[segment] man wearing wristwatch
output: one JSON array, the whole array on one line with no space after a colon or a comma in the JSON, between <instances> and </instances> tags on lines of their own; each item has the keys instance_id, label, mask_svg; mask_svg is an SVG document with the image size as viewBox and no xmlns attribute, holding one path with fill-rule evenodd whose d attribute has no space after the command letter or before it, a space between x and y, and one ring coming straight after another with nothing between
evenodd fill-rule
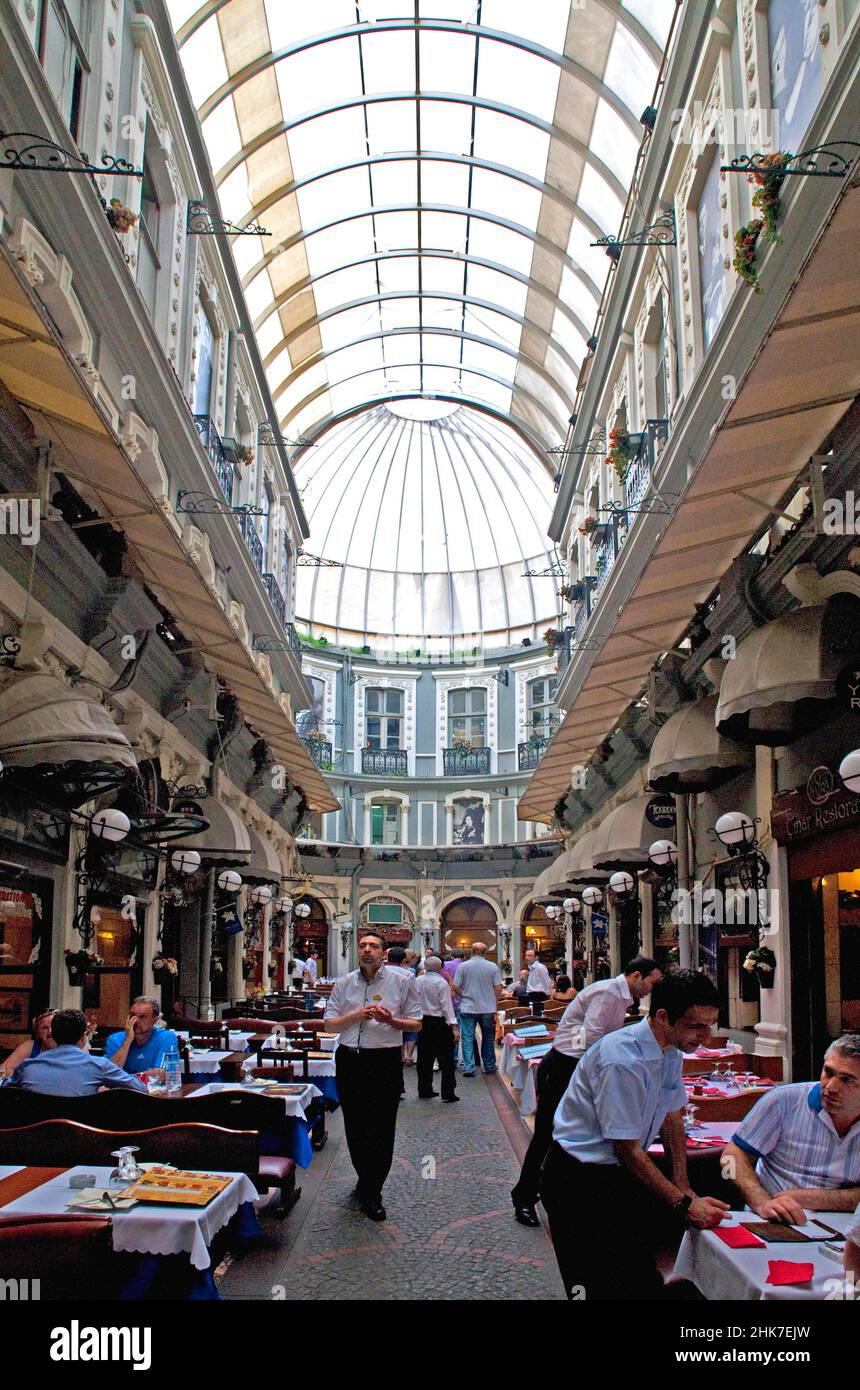
<instances>
[{"instance_id":1,"label":"man wearing wristwatch","mask_svg":"<svg viewBox=\"0 0 860 1390\"><path fill-rule=\"evenodd\" d=\"M655 1262L655 1252L675 1218L702 1230L720 1224L729 1204L711 1197L699 1197L688 1184L683 1113L686 1102L682 1053L706 1042L718 1015L718 994L712 982L699 972L680 970L664 977L653 988L648 1019L605 1036L584 1054L556 1111L552 1144L543 1169L541 1198L548 1215L556 1255L567 1295L600 1301L660 1298L664 1286ZM662 1174L647 1152L659 1135L671 1162L672 1181Z\"/></svg>"}]
</instances>

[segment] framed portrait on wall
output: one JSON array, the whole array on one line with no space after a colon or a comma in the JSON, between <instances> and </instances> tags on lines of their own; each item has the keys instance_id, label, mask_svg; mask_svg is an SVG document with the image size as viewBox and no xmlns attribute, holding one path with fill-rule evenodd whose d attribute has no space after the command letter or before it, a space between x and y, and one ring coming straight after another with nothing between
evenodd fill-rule
<instances>
[{"instance_id":1,"label":"framed portrait on wall","mask_svg":"<svg viewBox=\"0 0 860 1390\"><path fill-rule=\"evenodd\" d=\"M480 845L485 843L485 809L483 801L478 799L470 799L456 802L454 809L454 820L453 841L455 845Z\"/></svg>"}]
</instances>

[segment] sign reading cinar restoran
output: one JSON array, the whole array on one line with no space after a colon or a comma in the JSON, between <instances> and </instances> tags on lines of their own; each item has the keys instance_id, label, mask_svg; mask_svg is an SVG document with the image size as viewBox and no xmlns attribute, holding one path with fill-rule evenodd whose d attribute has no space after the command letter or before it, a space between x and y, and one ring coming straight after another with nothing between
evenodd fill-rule
<instances>
[{"instance_id":1,"label":"sign reading cinar restoran","mask_svg":"<svg viewBox=\"0 0 860 1390\"><path fill-rule=\"evenodd\" d=\"M860 795L846 790L835 772L825 766L818 766L811 772L804 787L790 792L779 793L774 797L771 824L773 837L779 844L790 845L854 825L860 825Z\"/></svg>"}]
</instances>

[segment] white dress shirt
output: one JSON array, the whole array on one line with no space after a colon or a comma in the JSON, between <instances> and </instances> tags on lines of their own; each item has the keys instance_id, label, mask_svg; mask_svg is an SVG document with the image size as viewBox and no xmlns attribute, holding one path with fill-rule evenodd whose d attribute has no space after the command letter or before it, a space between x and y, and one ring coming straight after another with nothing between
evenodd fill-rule
<instances>
[{"instance_id":1,"label":"white dress shirt","mask_svg":"<svg viewBox=\"0 0 860 1390\"><path fill-rule=\"evenodd\" d=\"M317 963L315 959L308 959L304 967L305 973L309 973L311 975L312 983L316 983L318 974Z\"/></svg>"},{"instance_id":2,"label":"white dress shirt","mask_svg":"<svg viewBox=\"0 0 860 1390\"><path fill-rule=\"evenodd\" d=\"M629 1007L633 1001L625 975L619 974L616 978L596 982L582 990L567 1006L558 1024L553 1044L554 1049L566 1056L581 1057L589 1047L605 1035L622 1027Z\"/></svg>"},{"instance_id":3,"label":"white dress shirt","mask_svg":"<svg viewBox=\"0 0 860 1390\"><path fill-rule=\"evenodd\" d=\"M374 1004L387 1008L395 1018L406 1019L420 1024L423 1015L414 975L382 964L376 974L367 981L360 968L338 979L329 998L324 1016L326 1020L335 1019ZM402 1031L387 1024L365 1018L339 1028L340 1045L365 1049L400 1047L402 1043Z\"/></svg>"},{"instance_id":4,"label":"white dress shirt","mask_svg":"<svg viewBox=\"0 0 860 1390\"><path fill-rule=\"evenodd\" d=\"M449 1025L456 1026L456 1017L453 1007L451 988L440 972L431 972L417 977L416 983L420 1002L424 1016L443 1018Z\"/></svg>"},{"instance_id":5,"label":"white dress shirt","mask_svg":"<svg viewBox=\"0 0 860 1390\"><path fill-rule=\"evenodd\" d=\"M301 979L307 964L296 956L293 960L293 969L291 979Z\"/></svg>"},{"instance_id":6,"label":"white dress shirt","mask_svg":"<svg viewBox=\"0 0 860 1390\"><path fill-rule=\"evenodd\" d=\"M547 968L540 960L535 960L529 968L527 987L530 993L540 992L549 995L552 989L552 982Z\"/></svg>"}]
</instances>

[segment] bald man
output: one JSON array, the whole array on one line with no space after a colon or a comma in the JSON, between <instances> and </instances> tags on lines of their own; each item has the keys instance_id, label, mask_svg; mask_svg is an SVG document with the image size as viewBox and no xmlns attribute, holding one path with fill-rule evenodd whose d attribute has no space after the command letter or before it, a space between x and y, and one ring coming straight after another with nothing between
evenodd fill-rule
<instances>
[{"instance_id":1,"label":"bald man","mask_svg":"<svg viewBox=\"0 0 860 1390\"><path fill-rule=\"evenodd\" d=\"M486 945L480 941L473 943L470 959L462 963L456 973L452 988L460 998L461 1006L460 1014L464 1077L474 1077L477 1068L476 1027L481 1026L481 1060L485 1074L493 1074L496 1070L495 1038L496 1016L502 994L502 981L498 966L485 959Z\"/></svg>"},{"instance_id":2,"label":"bald man","mask_svg":"<svg viewBox=\"0 0 860 1390\"><path fill-rule=\"evenodd\" d=\"M422 1028L418 1035L417 1058L417 1078L419 1099L432 1099L438 1094L432 1089L434 1060L439 1062L442 1102L455 1104L459 1099L455 1092L454 1046L459 1036L451 989L442 971L442 962L438 957L430 955L425 962L425 972L417 977L416 984L423 1013Z\"/></svg>"}]
</instances>

